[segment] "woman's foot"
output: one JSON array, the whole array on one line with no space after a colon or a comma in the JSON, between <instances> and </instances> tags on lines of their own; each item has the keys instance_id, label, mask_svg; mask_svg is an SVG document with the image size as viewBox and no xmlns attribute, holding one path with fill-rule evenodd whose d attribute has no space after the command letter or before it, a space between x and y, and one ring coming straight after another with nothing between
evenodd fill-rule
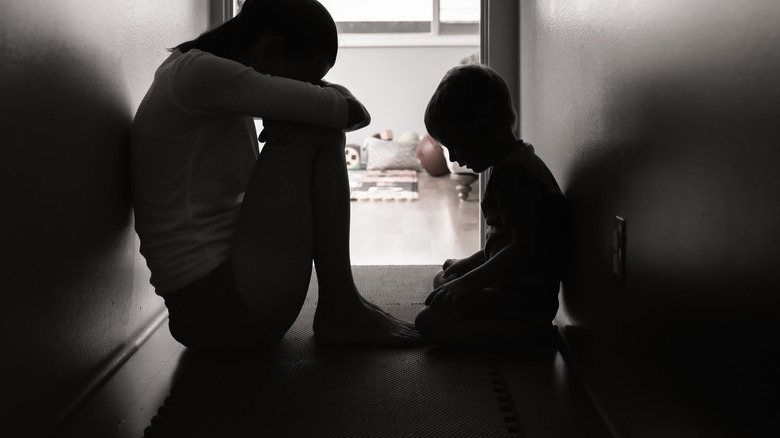
<instances>
[{"instance_id":1,"label":"woman's foot","mask_svg":"<svg viewBox=\"0 0 780 438\"><path fill-rule=\"evenodd\" d=\"M385 312L378 306L362 298L357 303L350 306L339 306L318 304L313 326L315 339L320 345L340 346L406 348L419 346L425 343L412 323L400 320Z\"/></svg>"}]
</instances>

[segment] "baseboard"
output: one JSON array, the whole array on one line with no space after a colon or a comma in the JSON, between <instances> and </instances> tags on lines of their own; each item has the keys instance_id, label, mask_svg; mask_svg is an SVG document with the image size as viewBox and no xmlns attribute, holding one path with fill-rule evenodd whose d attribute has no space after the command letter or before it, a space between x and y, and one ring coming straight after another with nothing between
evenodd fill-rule
<instances>
[{"instance_id":1,"label":"baseboard","mask_svg":"<svg viewBox=\"0 0 780 438\"><path fill-rule=\"evenodd\" d=\"M558 345L559 351L567 367L585 390L591 404L595 409L602 421L608 429L612 437L617 438L623 438L627 436L618 425L599 401L595 394L575 356L566 335L565 327L559 325L559 341Z\"/></svg>"},{"instance_id":2,"label":"baseboard","mask_svg":"<svg viewBox=\"0 0 780 438\"><path fill-rule=\"evenodd\" d=\"M113 356L108 364L100 372L96 374L84 388L62 412L55 420L49 428L45 436L53 437L62 429L94 393L140 348L168 317L167 309L164 309L154 318L150 324L141 330L139 334L126 346Z\"/></svg>"}]
</instances>

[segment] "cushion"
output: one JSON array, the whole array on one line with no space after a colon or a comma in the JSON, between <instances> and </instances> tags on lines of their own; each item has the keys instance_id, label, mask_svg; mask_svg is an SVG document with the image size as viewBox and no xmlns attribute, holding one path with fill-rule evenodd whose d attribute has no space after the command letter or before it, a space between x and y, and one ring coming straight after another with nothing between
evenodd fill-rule
<instances>
[{"instance_id":1,"label":"cushion","mask_svg":"<svg viewBox=\"0 0 780 438\"><path fill-rule=\"evenodd\" d=\"M444 153L441 146L431 136L426 134L420 142L418 146L416 156L425 170L432 176L442 176L450 173Z\"/></svg>"},{"instance_id":2,"label":"cushion","mask_svg":"<svg viewBox=\"0 0 780 438\"><path fill-rule=\"evenodd\" d=\"M366 170L399 170L404 169L421 171L423 170L416 156L418 142L401 142L390 140L385 140L369 137L364 142L367 158Z\"/></svg>"}]
</instances>

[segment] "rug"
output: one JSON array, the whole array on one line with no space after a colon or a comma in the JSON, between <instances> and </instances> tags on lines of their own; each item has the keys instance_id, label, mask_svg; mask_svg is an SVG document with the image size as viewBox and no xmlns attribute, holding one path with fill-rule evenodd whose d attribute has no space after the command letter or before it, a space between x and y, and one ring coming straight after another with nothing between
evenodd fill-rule
<instances>
[{"instance_id":1,"label":"rug","mask_svg":"<svg viewBox=\"0 0 780 438\"><path fill-rule=\"evenodd\" d=\"M403 201L410 200L416 200L419 198L418 191L418 173L414 170L350 170L349 177L351 193L351 200L399 200Z\"/></svg>"},{"instance_id":2,"label":"rug","mask_svg":"<svg viewBox=\"0 0 780 438\"><path fill-rule=\"evenodd\" d=\"M222 358L210 361L188 358L181 364L172 392L145 432L147 438L176 436L285 437L515 437L521 433L499 364L488 353L456 353L431 347L398 350L378 349L326 349L318 347L313 340L311 326L317 299L316 278L312 278L309 294L299 317L280 345L265 357L241 360ZM357 266L353 268L356 284L366 297L400 319L413 320L430 288L431 278L438 266Z\"/></svg>"}]
</instances>

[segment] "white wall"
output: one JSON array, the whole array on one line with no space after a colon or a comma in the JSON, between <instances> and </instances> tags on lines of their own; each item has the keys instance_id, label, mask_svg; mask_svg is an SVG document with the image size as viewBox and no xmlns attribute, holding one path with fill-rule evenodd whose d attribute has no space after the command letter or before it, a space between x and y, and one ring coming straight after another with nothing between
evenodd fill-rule
<instances>
[{"instance_id":1,"label":"white wall","mask_svg":"<svg viewBox=\"0 0 780 438\"><path fill-rule=\"evenodd\" d=\"M361 144L366 137L387 129L392 129L397 137L406 131L415 131L421 136L426 132L423 120L424 112L428 102L440 80L449 69L459 64L461 59L479 51L479 46L458 46L456 47L379 47L375 48L355 47L342 47L335 65L325 78L328 81L341 84L349 88L368 109L372 116L372 123L366 128L347 134L347 143Z\"/></svg>"}]
</instances>

